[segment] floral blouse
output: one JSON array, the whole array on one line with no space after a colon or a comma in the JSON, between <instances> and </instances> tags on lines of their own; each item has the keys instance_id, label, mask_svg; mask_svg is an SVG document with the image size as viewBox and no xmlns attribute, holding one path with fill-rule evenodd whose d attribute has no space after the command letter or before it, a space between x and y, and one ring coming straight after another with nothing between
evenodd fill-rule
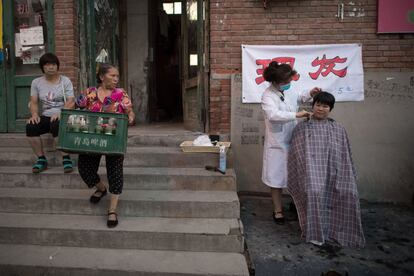
<instances>
[{"instance_id":1,"label":"floral blouse","mask_svg":"<svg viewBox=\"0 0 414 276\"><path fill-rule=\"evenodd\" d=\"M120 88L116 88L112 91L111 95L104 98L103 103L98 97L98 89L95 87L90 87L83 91L76 99L76 105L81 108L85 108L90 111L95 112L123 113L127 113L132 109L132 104L129 97L127 93L124 89Z\"/></svg>"}]
</instances>

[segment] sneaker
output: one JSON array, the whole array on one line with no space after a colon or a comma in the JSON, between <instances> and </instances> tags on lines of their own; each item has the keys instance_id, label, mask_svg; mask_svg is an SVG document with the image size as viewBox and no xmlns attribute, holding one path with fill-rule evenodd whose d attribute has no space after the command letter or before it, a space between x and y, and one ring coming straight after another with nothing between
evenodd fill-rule
<instances>
[{"instance_id":1,"label":"sneaker","mask_svg":"<svg viewBox=\"0 0 414 276\"><path fill-rule=\"evenodd\" d=\"M38 157L38 158L35 164L33 165L32 170L33 173L39 173L47 169L47 159L44 157Z\"/></svg>"},{"instance_id":2,"label":"sneaker","mask_svg":"<svg viewBox=\"0 0 414 276\"><path fill-rule=\"evenodd\" d=\"M62 160L63 165L64 173L69 173L73 171L73 163L69 155L65 155L67 156L63 156L63 162Z\"/></svg>"}]
</instances>

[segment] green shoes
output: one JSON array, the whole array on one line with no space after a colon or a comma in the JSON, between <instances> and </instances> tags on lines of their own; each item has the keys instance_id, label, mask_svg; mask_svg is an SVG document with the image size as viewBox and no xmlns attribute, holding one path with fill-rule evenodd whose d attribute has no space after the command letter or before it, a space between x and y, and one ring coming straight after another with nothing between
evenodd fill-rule
<instances>
[{"instance_id":1,"label":"green shoes","mask_svg":"<svg viewBox=\"0 0 414 276\"><path fill-rule=\"evenodd\" d=\"M42 172L47 169L48 165L47 163L47 159L43 156L40 156L35 163L32 168L32 172L36 174ZM69 173L73 171L73 163L69 155L65 155L67 156L63 156L63 161L62 161L64 172L65 173Z\"/></svg>"},{"instance_id":2,"label":"green shoes","mask_svg":"<svg viewBox=\"0 0 414 276\"><path fill-rule=\"evenodd\" d=\"M73 171L73 163L69 155L65 155L67 156L63 156L63 165L64 173L69 173Z\"/></svg>"},{"instance_id":3,"label":"green shoes","mask_svg":"<svg viewBox=\"0 0 414 276\"><path fill-rule=\"evenodd\" d=\"M45 157L38 157L38 158L35 164L33 165L32 170L33 173L39 173L47 169L47 161Z\"/></svg>"}]
</instances>

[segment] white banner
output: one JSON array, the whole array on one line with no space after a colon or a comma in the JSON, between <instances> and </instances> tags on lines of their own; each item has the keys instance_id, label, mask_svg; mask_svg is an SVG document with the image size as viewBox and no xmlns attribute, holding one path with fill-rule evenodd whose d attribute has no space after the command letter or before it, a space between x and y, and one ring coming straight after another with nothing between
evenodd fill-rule
<instances>
[{"instance_id":1,"label":"white banner","mask_svg":"<svg viewBox=\"0 0 414 276\"><path fill-rule=\"evenodd\" d=\"M364 100L364 89L362 55L362 49L360 45L356 44L332 44L332 45L270 46L242 45L242 103L260 103L263 92L270 84L264 80L262 75L264 70L271 61L290 64L298 73L293 79L291 89L297 89L298 91L309 90L314 87L319 87L323 90L332 93L335 97L337 101L360 101Z\"/></svg>"}]
</instances>

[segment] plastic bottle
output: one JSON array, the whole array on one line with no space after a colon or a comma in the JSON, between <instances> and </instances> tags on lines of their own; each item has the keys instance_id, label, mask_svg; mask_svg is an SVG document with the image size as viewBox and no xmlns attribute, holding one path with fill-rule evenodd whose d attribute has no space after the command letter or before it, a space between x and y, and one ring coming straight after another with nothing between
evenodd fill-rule
<instances>
[{"instance_id":1,"label":"plastic bottle","mask_svg":"<svg viewBox=\"0 0 414 276\"><path fill-rule=\"evenodd\" d=\"M221 145L219 148L219 166L218 170L222 173L225 174L226 170L226 149L224 145Z\"/></svg>"}]
</instances>

